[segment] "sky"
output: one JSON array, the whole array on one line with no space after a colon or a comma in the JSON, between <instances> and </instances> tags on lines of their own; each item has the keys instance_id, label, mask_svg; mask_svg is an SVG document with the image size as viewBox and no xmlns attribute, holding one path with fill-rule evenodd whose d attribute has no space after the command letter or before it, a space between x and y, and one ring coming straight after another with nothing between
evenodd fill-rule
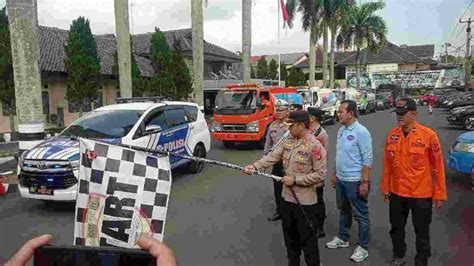
<instances>
[{"instance_id":1,"label":"sky","mask_svg":"<svg viewBox=\"0 0 474 266\"><path fill-rule=\"evenodd\" d=\"M445 50L441 47L442 43L449 42L455 47L465 45L466 38L465 25L457 22L462 15L464 20L470 16L474 18L474 4L468 7L473 0L385 0L386 7L377 13L386 21L388 29L388 40L398 45L405 44L411 45L428 44L435 44L436 56L440 50ZM280 29L280 40L278 40L278 0L252 0L252 55L298 52L308 51L309 33L303 31L301 27L301 16L296 17L294 29ZM80 16L86 16L90 21L93 34L115 33L114 0L38 0L38 21L40 25L68 29L72 20ZM151 32L158 26L163 31L191 27L191 0L129 0L130 8L131 31L133 34ZM208 0L208 5L204 9L204 37L206 41L216 44L234 52L241 51L241 0ZM4 6L6 0L0 0L0 7ZM450 52L455 55L455 48L448 48ZM363 3L371 0L356 0Z\"/></svg>"}]
</instances>

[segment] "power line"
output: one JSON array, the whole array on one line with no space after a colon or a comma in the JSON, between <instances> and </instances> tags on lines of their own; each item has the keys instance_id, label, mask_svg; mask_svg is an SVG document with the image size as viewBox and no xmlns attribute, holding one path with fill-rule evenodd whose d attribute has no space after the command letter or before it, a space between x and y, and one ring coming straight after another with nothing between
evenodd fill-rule
<instances>
[{"instance_id":1,"label":"power line","mask_svg":"<svg viewBox=\"0 0 474 266\"><path fill-rule=\"evenodd\" d=\"M474 2L474 0L471 1L471 2L461 17L461 20L470 8L471 6Z\"/></svg>"}]
</instances>

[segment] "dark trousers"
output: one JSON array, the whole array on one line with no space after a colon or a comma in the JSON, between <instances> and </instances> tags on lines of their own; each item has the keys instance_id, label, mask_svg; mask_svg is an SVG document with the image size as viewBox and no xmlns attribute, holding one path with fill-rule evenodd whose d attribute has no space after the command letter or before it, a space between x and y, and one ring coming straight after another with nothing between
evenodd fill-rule
<instances>
[{"instance_id":1,"label":"dark trousers","mask_svg":"<svg viewBox=\"0 0 474 266\"><path fill-rule=\"evenodd\" d=\"M282 192L283 186L282 182L278 181L277 181L273 179L274 194L276 207L276 213L282 214L281 213L281 207L283 199L282 196ZM284 169L282 164L278 163L273 166L272 170L272 174L278 176L283 177L284 175Z\"/></svg>"},{"instance_id":2,"label":"dark trousers","mask_svg":"<svg viewBox=\"0 0 474 266\"><path fill-rule=\"evenodd\" d=\"M303 251L306 264L309 266L320 265L320 261L318 243L318 239L316 235L312 230L299 206L296 204L283 200L282 205L282 224L286 249L287 249L287 257L289 261L288 266L300 266L300 259L301 251ZM317 210L316 204L312 205L302 205L303 208L310 221L314 224L316 220Z\"/></svg>"},{"instance_id":3,"label":"dark trousers","mask_svg":"<svg viewBox=\"0 0 474 266\"><path fill-rule=\"evenodd\" d=\"M317 211L316 230L319 232L323 232L324 230L324 222L326 217L325 212L325 205L323 196L324 192L324 186L322 186L316 188L317 198Z\"/></svg>"},{"instance_id":4,"label":"dark trousers","mask_svg":"<svg viewBox=\"0 0 474 266\"><path fill-rule=\"evenodd\" d=\"M403 258L406 252L407 248L405 241L405 227L410 210L412 213L412 221L414 226L416 238L416 249L417 253L415 257L415 265L427 265L428 258L431 256L429 227L431 222L432 212L432 198L408 198L399 196L395 194L391 194L389 212L391 227L390 233L393 246L393 255L399 258Z\"/></svg>"}]
</instances>

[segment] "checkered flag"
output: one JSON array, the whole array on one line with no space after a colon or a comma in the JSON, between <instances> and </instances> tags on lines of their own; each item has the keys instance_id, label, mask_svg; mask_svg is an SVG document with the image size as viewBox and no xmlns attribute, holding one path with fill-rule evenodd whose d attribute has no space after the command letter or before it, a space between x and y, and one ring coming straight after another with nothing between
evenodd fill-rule
<instances>
[{"instance_id":1,"label":"checkered flag","mask_svg":"<svg viewBox=\"0 0 474 266\"><path fill-rule=\"evenodd\" d=\"M142 234L159 240L163 239L164 229L171 186L171 175L169 157L156 157L144 152L134 150L110 144L80 138L80 152L79 185L76 204L76 215L74 232L76 245L95 246L115 246L129 248L138 248L136 243Z\"/></svg>"}]
</instances>

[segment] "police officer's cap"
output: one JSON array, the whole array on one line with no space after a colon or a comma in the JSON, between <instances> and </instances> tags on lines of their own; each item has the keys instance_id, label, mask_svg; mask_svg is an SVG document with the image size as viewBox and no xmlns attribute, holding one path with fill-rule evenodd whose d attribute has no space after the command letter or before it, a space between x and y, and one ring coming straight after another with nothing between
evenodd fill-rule
<instances>
[{"instance_id":1,"label":"police officer's cap","mask_svg":"<svg viewBox=\"0 0 474 266\"><path fill-rule=\"evenodd\" d=\"M305 124L310 122L309 114L307 111L301 110L296 110L298 111L291 112L286 122L285 123L289 125L291 125L295 123L305 123Z\"/></svg>"},{"instance_id":2,"label":"police officer's cap","mask_svg":"<svg viewBox=\"0 0 474 266\"><path fill-rule=\"evenodd\" d=\"M294 103L290 105L290 109L293 110L302 110L303 108L304 107L300 104L296 104Z\"/></svg>"},{"instance_id":3,"label":"police officer's cap","mask_svg":"<svg viewBox=\"0 0 474 266\"><path fill-rule=\"evenodd\" d=\"M318 108L314 107L309 107L307 108L309 115L314 116L321 122L324 114L325 112L322 110Z\"/></svg>"},{"instance_id":4,"label":"police officer's cap","mask_svg":"<svg viewBox=\"0 0 474 266\"><path fill-rule=\"evenodd\" d=\"M284 100L278 99L275 103L275 108L283 108L288 109L289 105L289 103L288 102Z\"/></svg>"}]
</instances>

